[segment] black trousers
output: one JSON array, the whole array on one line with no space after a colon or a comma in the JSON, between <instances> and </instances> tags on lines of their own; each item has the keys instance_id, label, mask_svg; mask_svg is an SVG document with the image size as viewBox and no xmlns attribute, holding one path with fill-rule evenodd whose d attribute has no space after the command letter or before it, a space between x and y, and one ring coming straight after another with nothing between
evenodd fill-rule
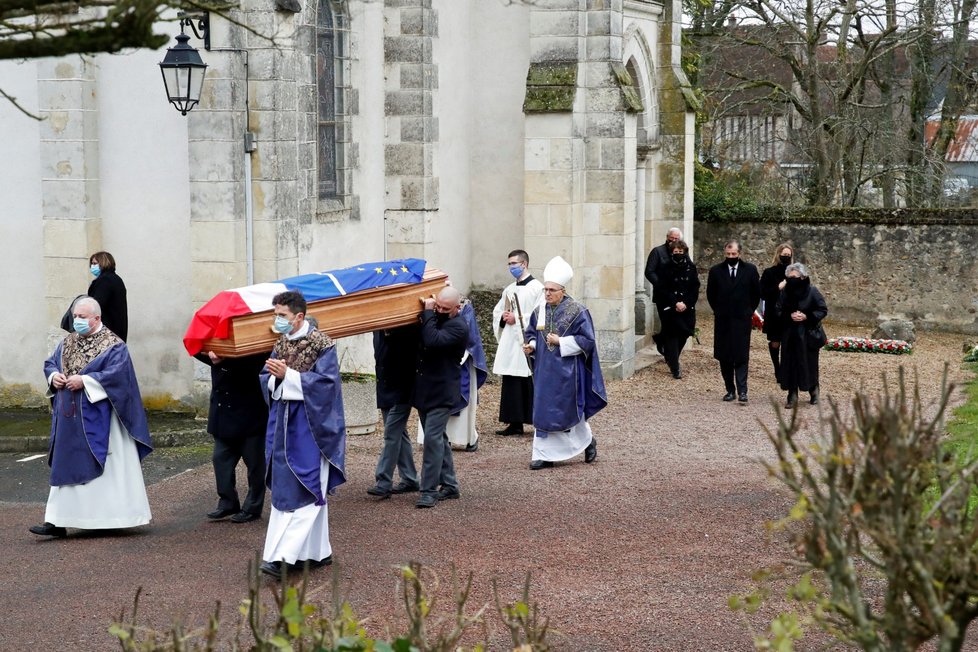
<instances>
[{"instance_id":1,"label":"black trousers","mask_svg":"<svg viewBox=\"0 0 978 652\"><path fill-rule=\"evenodd\" d=\"M265 438L260 436L237 439L228 439L214 438L214 447L212 458L217 491L219 498L218 508L244 511L259 516L263 508L265 493ZM238 462L243 459L247 469L248 491L244 501L240 504L236 484L236 469Z\"/></svg>"},{"instance_id":2,"label":"black trousers","mask_svg":"<svg viewBox=\"0 0 978 652\"><path fill-rule=\"evenodd\" d=\"M533 408L533 377L502 376L499 417L499 422L516 425L532 424L533 418L532 412Z\"/></svg>"},{"instance_id":3,"label":"black trousers","mask_svg":"<svg viewBox=\"0 0 978 652\"><path fill-rule=\"evenodd\" d=\"M723 378L725 386L727 392L736 392L741 395L747 395L748 362L745 362L738 364L723 362L720 363L721 374Z\"/></svg>"}]
</instances>

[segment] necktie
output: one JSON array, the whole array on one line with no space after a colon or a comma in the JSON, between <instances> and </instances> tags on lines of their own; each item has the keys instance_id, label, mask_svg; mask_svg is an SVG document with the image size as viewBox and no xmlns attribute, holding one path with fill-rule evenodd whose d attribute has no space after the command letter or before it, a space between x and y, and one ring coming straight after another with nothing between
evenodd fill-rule
<instances>
[{"instance_id":1,"label":"necktie","mask_svg":"<svg viewBox=\"0 0 978 652\"><path fill-rule=\"evenodd\" d=\"M736 275L736 267L731 267L730 270L730 277L731 279L735 279Z\"/></svg>"}]
</instances>

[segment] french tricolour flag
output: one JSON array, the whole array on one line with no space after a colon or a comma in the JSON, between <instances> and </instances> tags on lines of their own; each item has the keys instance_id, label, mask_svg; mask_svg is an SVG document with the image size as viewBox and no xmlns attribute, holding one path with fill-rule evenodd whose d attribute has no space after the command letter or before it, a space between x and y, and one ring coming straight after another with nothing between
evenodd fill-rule
<instances>
[{"instance_id":1,"label":"french tricolour flag","mask_svg":"<svg viewBox=\"0 0 978 652\"><path fill-rule=\"evenodd\" d=\"M300 291L309 302L341 296L364 290L402 283L418 283L422 281L426 264L425 260L411 258L363 264L344 269L297 276L266 283L262 283L220 292L194 314L183 340L186 349L192 356L201 351L203 342L211 338L228 338L231 318L272 309L272 300L275 295L287 291Z\"/></svg>"}]
</instances>

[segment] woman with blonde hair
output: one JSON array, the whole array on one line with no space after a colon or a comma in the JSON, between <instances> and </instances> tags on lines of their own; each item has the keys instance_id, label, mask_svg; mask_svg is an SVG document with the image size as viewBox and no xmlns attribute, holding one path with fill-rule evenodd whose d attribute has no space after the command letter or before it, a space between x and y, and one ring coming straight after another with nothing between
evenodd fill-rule
<instances>
[{"instance_id":1,"label":"woman with blonde hair","mask_svg":"<svg viewBox=\"0 0 978 652\"><path fill-rule=\"evenodd\" d=\"M781 325L774 312L779 295L785 284L787 266L793 262L793 246L787 242L782 242L775 250L771 267L766 268L761 275L760 286L762 303L763 331L767 336L770 356L773 364L776 379L780 382L780 355Z\"/></svg>"}]
</instances>

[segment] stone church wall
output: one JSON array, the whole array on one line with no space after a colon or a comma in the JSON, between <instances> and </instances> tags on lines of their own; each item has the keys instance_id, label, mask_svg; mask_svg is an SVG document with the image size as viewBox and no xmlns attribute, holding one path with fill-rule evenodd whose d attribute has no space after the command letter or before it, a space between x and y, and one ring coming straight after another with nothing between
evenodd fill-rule
<instances>
[{"instance_id":1,"label":"stone church wall","mask_svg":"<svg viewBox=\"0 0 978 652\"><path fill-rule=\"evenodd\" d=\"M978 218L962 220L935 220L911 225L881 221L873 223L696 223L695 259L704 283L708 267L722 261L724 242L731 238L740 239L744 250L743 258L763 269L771 265L775 246L786 240L794 244L797 260L809 266L814 283L826 297L830 320L849 322L870 323L892 318L911 319L920 330L936 330L978 334L978 265L974 253L978 248Z\"/></svg>"}]
</instances>

